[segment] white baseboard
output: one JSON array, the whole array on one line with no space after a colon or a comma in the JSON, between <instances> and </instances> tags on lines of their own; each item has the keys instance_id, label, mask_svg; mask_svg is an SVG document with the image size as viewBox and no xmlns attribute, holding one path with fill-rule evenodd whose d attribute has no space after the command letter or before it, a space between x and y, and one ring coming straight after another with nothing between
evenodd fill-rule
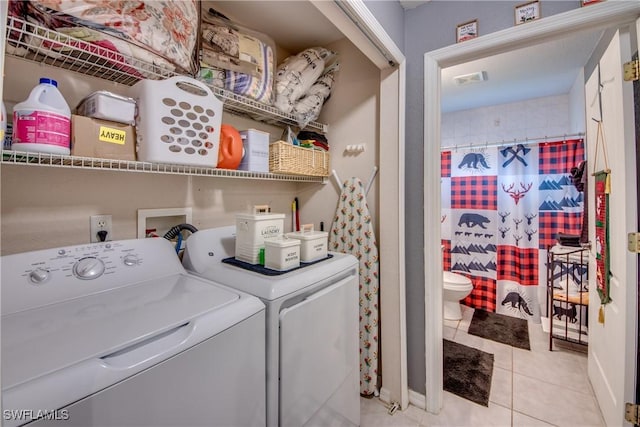
<instances>
[{"instance_id":1,"label":"white baseboard","mask_svg":"<svg viewBox=\"0 0 640 427\"><path fill-rule=\"evenodd\" d=\"M426 410L426 399L425 395L421 394L410 389L409 390L409 403L414 406L420 409L425 410Z\"/></svg>"},{"instance_id":2,"label":"white baseboard","mask_svg":"<svg viewBox=\"0 0 640 427\"><path fill-rule=\"evenodd\" d=\"M380 389L379 395L379 399L385 403L388 404L392 403L391 402L391 392L383 387L383 388Z\"/></svg>"}]
</instances>

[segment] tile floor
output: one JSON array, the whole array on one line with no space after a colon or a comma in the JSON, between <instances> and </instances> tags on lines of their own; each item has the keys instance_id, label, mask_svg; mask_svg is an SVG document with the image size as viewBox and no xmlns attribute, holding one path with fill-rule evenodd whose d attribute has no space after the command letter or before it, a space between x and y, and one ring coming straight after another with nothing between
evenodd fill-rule
<instances>
[{"instance_id":1,"label":"tile floor","mask_svg":"<svg viewBox=\"0 0 640 427\"><path fill-rule=\"evenodd\" d=\"M548 351L548 336L539 324L529 323L531 351L523 350L471 335L466 332L474 310L463 306L463 319L455 322L445 321L444 338L494 354L494 365L489 406L485 407L444 391L443 409L437 416L410 405L408 409L389 415L383 402L378 399L361 399L361 427L376 426L454 426L458 427L473 426L572 426L605 426L587 376L587 362L586 347L554 340L554 352Z\"/></svg>"}]
</instances>

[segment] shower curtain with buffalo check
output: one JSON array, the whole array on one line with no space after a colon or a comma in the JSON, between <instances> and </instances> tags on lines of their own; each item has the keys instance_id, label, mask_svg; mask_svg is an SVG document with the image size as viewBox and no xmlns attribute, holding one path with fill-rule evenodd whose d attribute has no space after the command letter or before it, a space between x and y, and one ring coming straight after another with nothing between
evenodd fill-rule
<instances>
[{"instance_id":1,"label":"shower curtain with buffalo check","mask_svg":"<svg viewBox=\"0 0 640 427\"><path fill-rule=\"evenodd\" d=\"M516 144L509 146L462 149L441 152L442 202L442 243L445 247L443 268L471 277L474 287L473 292L461 302L470 307L540 322L540 303L545 303L546 287L546 248L555 244L557 232L580 235L584 195L576 189L571 180L570 170L585 159L583 139L534 144Z\"/></svg>"}]
</instances>

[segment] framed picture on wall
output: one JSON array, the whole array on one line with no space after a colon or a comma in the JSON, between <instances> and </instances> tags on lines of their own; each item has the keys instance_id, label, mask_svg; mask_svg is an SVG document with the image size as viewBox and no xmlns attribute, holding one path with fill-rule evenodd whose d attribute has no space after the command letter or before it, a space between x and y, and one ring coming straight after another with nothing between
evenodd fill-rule
<instances>
[{"instance_id":1,"label":"framed picture on wall","mask_svg":"<svg viewBox=\"0 0 640 427\"><path fill-rule=\"evenodd\" d=\"M478 36L478 23L477 19L475 20L469 21L458 25L456 31L456 43L475 38Z\"/></svg>"},{"instance_id":2,"label":"framed picture on wall","mask_svg":"<svg viewBox=\"0 0 640 427\"><path fill-rule=\"evenodd\" d=\"M535 20L540 18L540 1L530 1L532 2L525 3L515 7L515 25L523 24L524 23Z\"/></svg>"}]
</instances>

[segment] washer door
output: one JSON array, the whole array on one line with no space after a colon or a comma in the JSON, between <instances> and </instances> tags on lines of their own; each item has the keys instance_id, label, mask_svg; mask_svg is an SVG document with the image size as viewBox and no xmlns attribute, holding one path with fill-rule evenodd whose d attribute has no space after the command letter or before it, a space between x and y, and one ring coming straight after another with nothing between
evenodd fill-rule
<instances>
[{"instance_id":1,"label":"washer door","mask_svg":"<svg viewBox=\"0 0 640 427\"><path fill-rule=\"evenodd\" d=\"M280 314L280 426L301 426L318 422L324 425L359 425L359 367L358 352L359 332L358 319L357 278L353 275L315 293L294 306L282 310Z\"/></svg>"}]
</instances>

